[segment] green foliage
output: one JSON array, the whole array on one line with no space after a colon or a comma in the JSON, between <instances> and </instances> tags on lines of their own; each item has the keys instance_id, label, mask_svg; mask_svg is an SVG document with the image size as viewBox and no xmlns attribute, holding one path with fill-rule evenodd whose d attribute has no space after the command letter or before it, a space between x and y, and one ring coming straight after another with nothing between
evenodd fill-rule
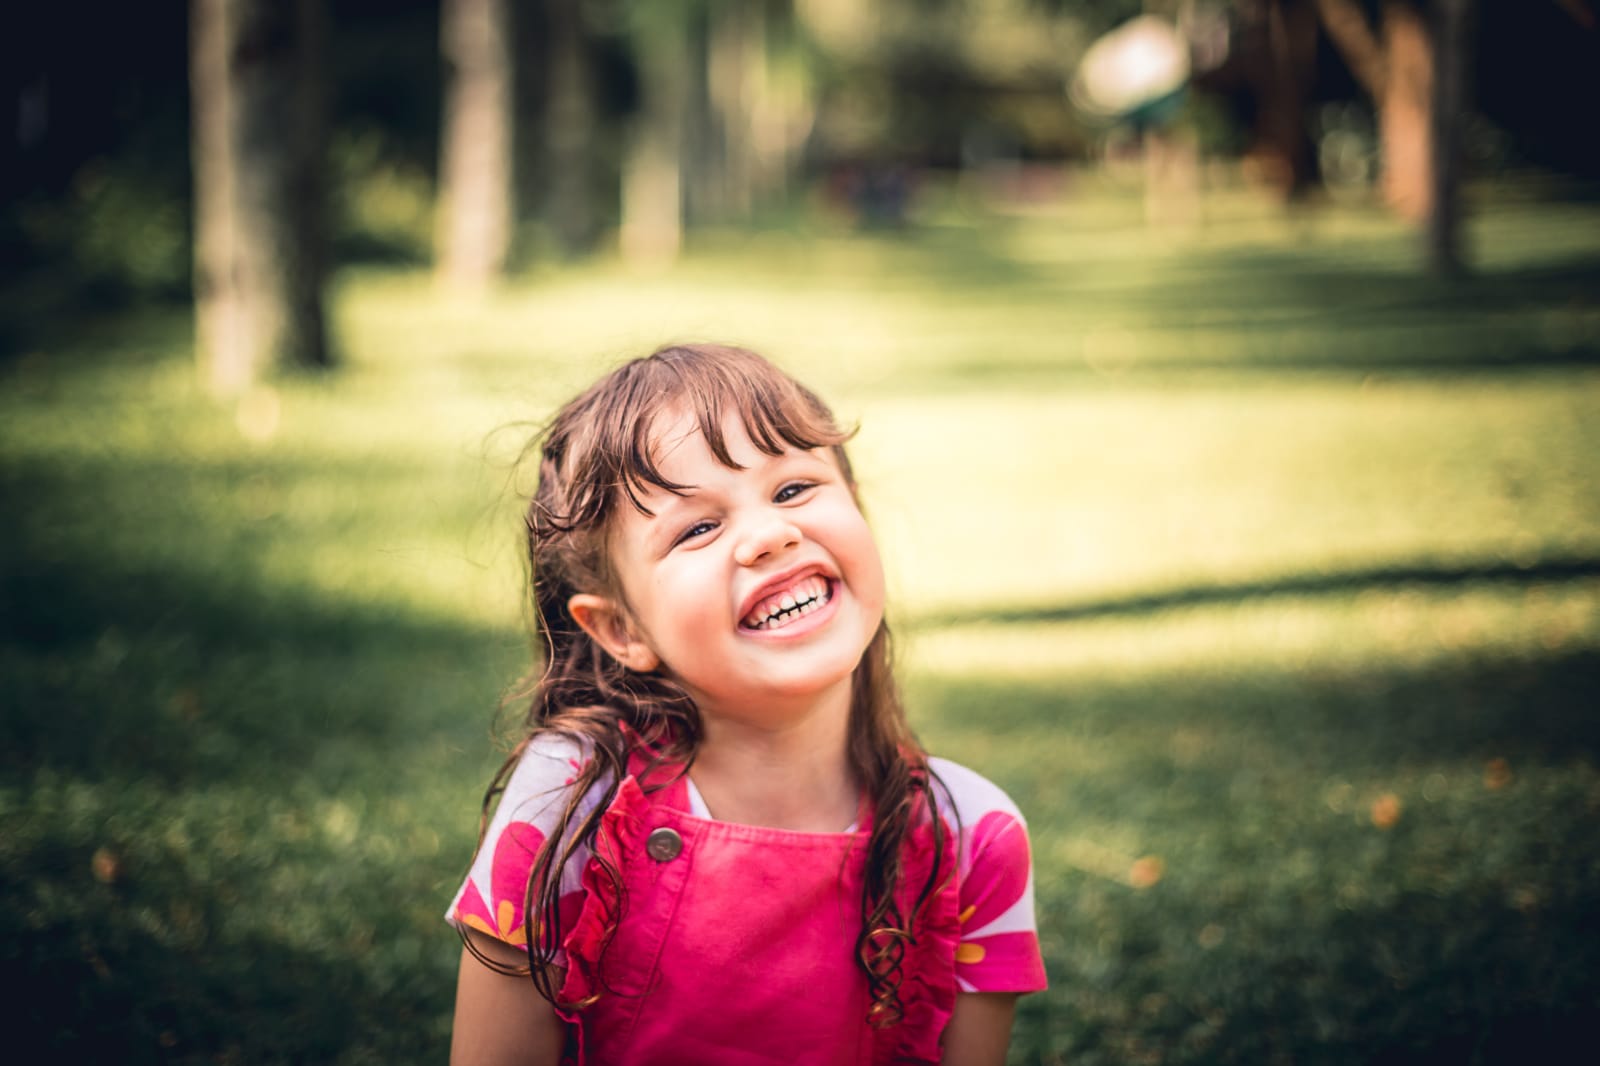
<instances>
[{"instance_id":1,"label":"green foliage","mask_svg":"<svg viewBox=\"0 0 1600 1066\"><path fill-rule=\"evenodd\" d=\"M63 195L52 198L36 197L14 205L15 223L22 239L42 262L44 284L68 287L73 296L85 293L122 298L135 295L178 296L187 292L189 275L188 204L164 177L159 179L133 166L118 166L107 161L96 161L80 169Z\"/></svg>"},{"instance_id":2,"label":"green foliage","mask_svg":"<svg viewBox=\"0 0 1600 1066\"><path fill-rule=\"evenodd\" d=\"M347 130L335 137L330 150L330 187L333 191L332 215L335 259L342 263L407 263L421 265L431 262L433 251L433 226L435 191L429 174L386 151L384 139L375 132L361 133Z\"/></svg>"},{"instance_id":3,"label":"green foliage","mask_svg":"<svg viewBox=\"0 0 1600 1066\"><path fill-rule=\"evenodd\" d=\"M811 222L790 233L706 235L678 268L644 277L607 263L535 277L483 305L444 302L421 274L350 274L333 305L349 362L337 378L281 381L221 410L196 392L181 319L121 316L0 367L0 704L0 970L21 995L15 1057L140 1062L440 1061L447 1041L457 942L439 917L471 853L497 695L523 666L513 460L532 423L607 365L671 337L729 337L769 351L863 423L853 450L890 572L916 726L929 744L1000 781L1030 817L1050 991L1021 1002L1012 1062L1540 1061L1585 1033L1600 987L1592 923L1600 897L1600 737L1590 705L1600 659L1599 229L1593 208L1520 202L1507 189L1474 227L1482 273L1460 288L1414 277L1412 239L1379 214L1350 206L1285 221L1241 193L1214 189L1194 230L1137 229L1138 198L1083 177L1072 201L973 219L963 190L925 190L910 231L868 239Z\"/></svg>"}]
</instances>

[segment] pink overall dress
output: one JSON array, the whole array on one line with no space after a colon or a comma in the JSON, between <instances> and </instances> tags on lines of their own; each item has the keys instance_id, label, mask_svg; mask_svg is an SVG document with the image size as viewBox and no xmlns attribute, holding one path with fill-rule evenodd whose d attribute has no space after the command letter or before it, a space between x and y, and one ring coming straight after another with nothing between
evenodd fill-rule
<instances>
[{"instance_id":1,"label":"pink overall dress","mask_svg":"<svg viewBox=\"0 0 1600 1066\"><path fill-rule=\"evenodd\" d=\"M644 792L637 777L644 765L636 758L600 825L594 851L619 869L624 888L615 936L601 958L601 941L608 916L620 905L612 886L593 860L583 874L583 907L565 940L568 970L560 999L571 1003L598 993L595 1004L566 1016L578 1027L578 1061L585 1066L692 1064L699 1066L882 1066L889 1063L935 1063L956 996L955 955L959 934L953 832L943 834L942 885L919 914L901 966L902 1021L884 1029L868 1025L869 984L854 960L861 921L861 887L869 826L847 833L805 833L718 822L690 814L685 776L659 767L646 778L654 791ZM933 860L933 833L925 823L911 832L898 899L902 915L910 915Z\"/></svg>"}]
</instances>

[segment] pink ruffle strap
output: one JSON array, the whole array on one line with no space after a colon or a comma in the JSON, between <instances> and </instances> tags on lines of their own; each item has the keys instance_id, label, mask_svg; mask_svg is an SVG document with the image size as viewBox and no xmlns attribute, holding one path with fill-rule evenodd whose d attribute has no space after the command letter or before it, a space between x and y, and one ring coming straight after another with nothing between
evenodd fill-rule
<instances>
[{"instance_id":1,"label":"pink ruffle strap","mask_svg":"<svg viewBox=\"0 0 1600 1066\"><path fill-rule=\"evenodd\" d=\"M618 891L624 855L642 850L644 834L643 817L649 803L634 777L628 776L620 783L615 799L602 817L596 834L593 857L582 872L583 898L580 911L563 942L568 967L560 995L562 1001L570 1003L582 1001L602 992L601 961L608 930L614 930L622 902ZM601 867L600 859L612 867L614 875L608 875Z\"/></svg>"}]
</instances>

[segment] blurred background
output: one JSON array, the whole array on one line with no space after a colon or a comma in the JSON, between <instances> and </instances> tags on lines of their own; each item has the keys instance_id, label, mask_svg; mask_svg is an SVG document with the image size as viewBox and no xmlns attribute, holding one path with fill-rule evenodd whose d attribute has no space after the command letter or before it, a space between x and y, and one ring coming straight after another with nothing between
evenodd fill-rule
<instances>
[{"instance_id":1,"label":"blurred background","mask_svg":"<svg viewBox=\"0 0 1600 1066\"><path fill-rule=\"evenodd\" d=\"M441 915L472 854L481 795L518 715L500 699L529 663L517 538L526 441L557 405L612 365L672 340L715 339L756 347L820 390L860 430L851 448L890 575L903 678L921 738L1004 785L1030 818L1049 991L1021 1002L1012 1063L1272 1063L1568 1061L1600 1006L1600 718L1600 129L1600 9L1590 0L201 0L133 5L66 0L14 11L0 48L0 825L0 958L18 1060L251 1063L440 1061L446 1054L458 942Z\"/></svg>"}]
</instances>

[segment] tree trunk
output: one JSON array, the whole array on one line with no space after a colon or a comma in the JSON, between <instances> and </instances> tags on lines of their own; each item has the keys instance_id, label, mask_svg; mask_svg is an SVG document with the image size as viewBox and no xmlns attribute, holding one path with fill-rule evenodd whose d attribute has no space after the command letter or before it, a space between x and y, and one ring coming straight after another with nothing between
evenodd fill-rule
<instances>
[{"instance_id":1,"label":"tree trunk","mask_svg":"<svg viewBox=\"0 0 1600 1066\"><path fill-rule=\"evenodd\" d=\"M512 64L510 46L510 14L505 0L443 0L441 42L447 68L443 122L438 225L436 232L439 277L448 284L468 293L483 292L503 272L512 238Z\"/></svg>"},{"instance_id":2,"label":"tree trunk","mask_svg":"<svg viewBox=\"0 0 1600 1066\"><path fill-rule=\"evenodd\" d=\"M761 3L740 3L715 8L709 46L708 87L714 113L718 116L722 137L724 213L729 217L747 220L754 206L756 165L752 143L752 119L764 43L763 9Z\"/></svg>"},{"instance_id":3,"label":"tree trunk","mask_svg":"<svg viewBox=\"0 0 1600 1066\"><path fill-rule=\"evenodd\" d=\"M1317 8L1324 28L1354 76L1374 101L1383 99L1388 73L1388 65L1382 46L1374 36L1366 16L1357 0L1316 0Z\"/></svg>"},{"instance_id":4,"label":"tree trunk","mask_svg":"<svg viewBox=\"0 0 1600 1066\"><path fill-rule=\"evenodd\" d=\"M760 2L740 6L745 14L745 73L742 103L747 115L747 141L752 201L786 201L799 175L803 146L815 122L816 104L809 74L795 57L793 7Z\"/></svg>"},{"instance_id":5,"label":"tree trunk","mask_svg":"<svg viewBox=\"0 0 1600 1066\"><path fill-rule=\"evenodd\" d=\"M695 7L687 14L686 55L685 138L683 160L685 217L690 225L721 221L726 214L724 115L717 109L713 94L713 15L703 7Z\"/></svg>"},{"instance_id":6,"label":"tree trunk","mask_svg":"<svg viewBox=\"0 0 1600 1066\"><path fill-rule=\"evenodd\" d=\"M1381 39L1374 35L1359 4L1352 0L1316 0L1323 25L1353 73L1372 98L1377 110L1382 165L1381 186L1385 202L1402 217L1417 223L1430 216L1437 188L1433 162L1435 85L1433 40L1426 21L1414 0L1385 0L1381 11Z\"/></svg>"},{"instance_id":7,"label":"tree trunk","mask_svg":"<svg viewBox=\"0 0 1600 1066\"><path fill-rule=\"evenodd\" d=\"M1468 28L1473 0L1435 0L1431 27L1414 0L1386 0L1383 7L1381 46L1374 38L1355 0L1317 0L1324 26L1357 77L1377 102L1383 163L1382 186L1385 201L1406 220L1426 224L1428 264L1436 273L1453 274L1464 268L1461 241L1462 124L1467 108Z\"/></svg>"},{"instance_id":8,"label":"tree trunk","mask_svg":"<svg viewBox=\"0 0 1600 1066\"><path fill-rule=\"evenodd\" d=\"M596 122L592 66L580 14L580 0L550 0L549 94L545 112L545 163L548 175L547 217L563 254L574 257L591 250L595 235L593 132Z\"/></svg>"},{"instance_id":9,"label":"tree trunk","mask_svg":"<svg viewBox=\"0 0 1600 1066\"><path fill-rule=\"evenodd\" d=\"M1385 201L1406 220L1420 223L1430 214L1433 189L1431 149L1434 61L1432 45L1426 22L1420 11L1408 1L1388 0L1383 9L1384 50L1388 67L1379 114L1383 164L1382 185Z\"/></svg>"},{"instance_id":10,"label":"tree trunk","mask_svg":"<svg viewBox=\"0 0 1600 1066\"><path fill-rule=\"evenodd\" d=\"M316 0L194 0L191 11L192 158L195 186L194 276L197 359L203 383L218 394L238 394L270 369L286 366L326 366L330 361L322 299L326 265L322 175L321 9Z\"/></svg>"},{"instance_id":11,"label":"tree trunk","mask_svg":"<svg viewBox=\"0 0 1600 1066\"><path fill-rule=\"evenodd\" d=\"M1468 30L1471 0L1438 0L1435 16L1435 76L1433 80L1431 154L1432 186L1427 224L1429 265L1435 273L1448 276L1461 273L1464 263L1461 244L1462 122L1467 108Z\"/></svg>"},{"instance_id":12,"label":"tree trunk","mask_svg":"<svg viewBox=\"0 0 1600 1066\"><path fill-rule=\"evenodd\" d=\"M1259 129L1260 144L1274 160L1275 183L1286 199L1297 199L1311 187L1316 177L1312 147L1307 131L1306 110L1316 72L1317 19L1309 4L1280 0L1271 0L1267 12L1268 53L1264 83L1258 97L1260 110Z\"/></svg>"},{"instance_id":13,"label":"tree trunk","mask_svg":"<svg viewBox=\"0 0 1600 1066\"><path fill-rule=\"evenodd\" d=\"M687 80L688 38L682 15L665 5L650 12L649 24L638 29L634 36L640 75L642 107L630 124L623 168L620 244L624 258L636 264L655 265L675 259L681 249L683 220L683 161L688 90Z\"/></svg>"}]
</instances>

